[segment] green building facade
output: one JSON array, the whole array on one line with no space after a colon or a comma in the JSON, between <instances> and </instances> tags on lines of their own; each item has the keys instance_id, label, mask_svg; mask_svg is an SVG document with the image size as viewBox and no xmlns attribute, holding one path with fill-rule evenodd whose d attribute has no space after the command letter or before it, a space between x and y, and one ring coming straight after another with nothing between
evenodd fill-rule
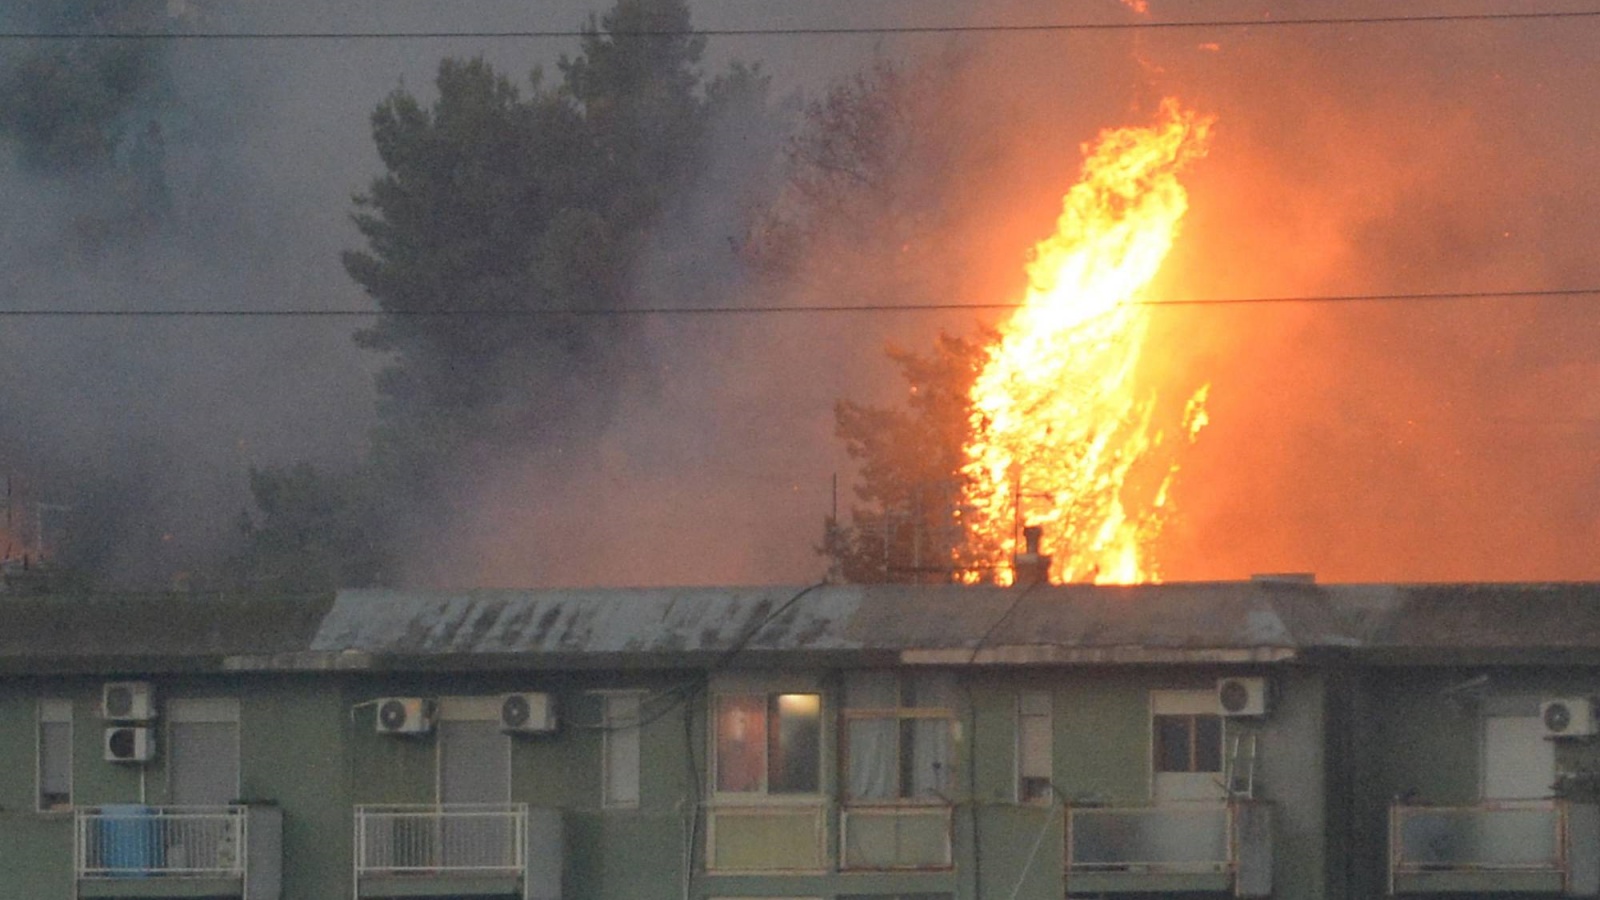
<instances>
[{"instance_id":1,"label":"green building facade","mask_svg":"<svg viewBox=\"0 0 1600 900\"><path fill-rule=\"evenodd\" d=\"M438 592L354 591L320 597L0 595L0 897L218 897L281 900L375 897L691 900L1038 900L1071 897L1367 898L1388 895L1600 896L1600 747L1593 698L1600 690L1600 585L1322 586L1297 578L1131 587L863 587Z\"/></svg>"}]
</instances>

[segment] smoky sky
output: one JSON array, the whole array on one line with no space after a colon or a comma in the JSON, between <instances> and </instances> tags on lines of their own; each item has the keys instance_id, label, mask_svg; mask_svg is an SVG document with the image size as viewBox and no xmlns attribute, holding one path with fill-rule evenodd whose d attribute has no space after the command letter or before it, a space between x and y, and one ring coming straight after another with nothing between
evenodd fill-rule
<instances>
[{"instance_id":1,"label":"smoky sky","mask_svg":"<svg viewBox=\"0 0 1600 900\"><path fill-rule=\"evenodd\" d=\"M879 56L914 61L960 51L932 136L987 149L926 176L956 220L926 237L928 253L953 261L949 303L1015 300L1028 247L1045 234L1098 129L1147 122L1167 94L1218 118L1211 152L1186 175L1192 211L1156 291L1203 298L1595 287L1596 108L1598 21L1588 20L924 36L713 38L706 71L735 58L762 62L774 76L774 101L810 96ZM1167 578L1231 578L1269 570L1310 570L1331 581L1597 577L1595 441L1600 437L1600 328L1588 297L1549 300L1235 306L1158 313L1162 369L1183 385L1211 382L1211 424L1183 462L1162 554ZM836 490L847 508L851 471L831 431L836 398L897 402L902 387L882 351L887 342L915 349L992 314L666 318L648 321L655 375L630 389L598 445L477 463L459 479L467 513L414 537L415 580L456 585L771 583L813 581L824 568L813 551ZM381 171L368 132L370 110L399 85L427 99L440 57L483 55L514 79L577 49L573 40L411 39L388 41L174 42L165 56L163 93L129 113L129 128L160 121L170 213L138 234L94 240L107 190L96 178L42 173L0 153L0 300L13 308L200 309L370 308L337 260L357 245L349 199ZM355 348L346 320L50 320L0 319L0 459L44 501L70 504L96 486L119 515L93 535L102 556L139 582L162 582L224 546L244 505L247 468L304 459L333 467L356 464L373 420L372 373L383 361ZM819 278L777 293L751 282L732 247L738 222L775 172L761 168L779 134L730 126L719 133L714 166L631 273L646 306L840 302L875 261L841 256L849 281ZM572 28L603 3L190 3L168 5L218 31L486 31ZM701 27L765 28L1132 21L1118 2L707 2L693 5ZM1151 2L1155 19L1327 16L1326 3ZM1407 4L1407 13L1533 10L1532 4ZM1339 4L1339 15L1394 14L1391 3Z\"/></svg>"}]
</instances>

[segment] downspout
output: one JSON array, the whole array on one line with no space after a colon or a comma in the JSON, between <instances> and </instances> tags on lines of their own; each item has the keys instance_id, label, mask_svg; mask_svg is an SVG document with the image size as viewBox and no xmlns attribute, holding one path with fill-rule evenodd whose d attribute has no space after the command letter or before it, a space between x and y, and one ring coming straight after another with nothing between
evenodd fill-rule
<instances>
[{"instance_id":1,"label":"downspout","mask_svg":"<svg viewBox=\"0 0 1600 900\"><path fill-rule=\"evenodd\" d=\"M975 900L981 900L982 892L981 838L978 805L976 735L976 707L969 669L961 678L967 706L968 721L966 741L967 795L969 824L972 852L972 888L971 897Z\"/></svg>"},{"instance_id":2,"label":"downspout","mask_svg":"<svg viewBox=\"0 0 1600 900\"><path fill-rule=\"evenodd\" d=\"M709 704L710 696L709 691L703 688L694 692L683 703L684 740L687 786L685 793L688 807L685 813L686 831L683 844L684 850L681 900L692 900L702 800L702 775L696 759L694 731L695 707L694 694L699 693Z\"/></svg>"}]
</instances>

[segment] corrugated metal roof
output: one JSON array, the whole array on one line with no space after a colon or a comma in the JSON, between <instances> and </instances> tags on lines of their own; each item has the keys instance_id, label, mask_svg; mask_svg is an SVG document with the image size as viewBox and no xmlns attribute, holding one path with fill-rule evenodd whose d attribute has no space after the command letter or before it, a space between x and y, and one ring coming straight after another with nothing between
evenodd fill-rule
<instances>
[{"instance_id":1,"label":"corrugated metal roof","mask_svg":"<svg viewBox=\"0 0 1600 900\"><path fill-rule=\"evenodd\" d=\"M114 666L125 660L205 661L243 653L278 653L304 650L333 603L333 595L289 596L198 594L100 594L96 595L47 595L0 598L0 664L12 669L25 668L42 659L75 659L94 665Z\"/></svg>"},{"instance_id":2,"label":"corrugated metal roof","mask_svg":"<svg viewBox=\"0 0 1600 900\"><path fill-rule=\"evenodd\" d=\"M171 596L14 597L0 601L0 666L6 670L107 669L128 661L238 670L480 665L550 666L627 664L702 666L739 650L738 664L788 661L794 654L829 654L862 661L949 664L1003 664L1280 661L1328 650L1373 654L1386 660L1525 660L1565 653L1565 659L1600 657L1600 584L1446 585L1317 585L1286 580L1107 587L1042 585L1031 589L947 586L841 585L798 587L428 591L354 590L333 597Z\"/></svg>"},{"instance_id":3,"label":"corrugated metal roof","mask_svg":"<svg viewBox=\"0 0 1600 900\"><path fill-rule=\"evenodd\" d=\"M1492 584L1424 585L1389 588L1388 602L1369 602L1366 608L1375 610L1354 630L1363 644L1374 647L1450 649L1515 648L1600 648L1600 585L1589 583L1556 583L1548 584ZM1347 603L1354 610L1358 603Z\"/></svg>"},{"instance_id":4,"label":"corrugated metal roof","mask_svg":"<svg viewBox=\"0 0 1600 900\"><path fill-rule=\"evenodd\" d=\"M312 640L311 650L333 652L347 650L392 654L575 653L687 653L724 651L801 590L797 588L758 588L621 589L428 591L368 590L343 591ZM750 646L781 646L792 649L853 649L856 645L836 627L858 606L861 588L818 588L792 605L786 612L761 628Z\"/></svg>"},{"instance_id":5,"label":"corrugated metal roof","mask_svg":"<svg viewBox=\"0 0 1600 900\"><path fill-rule=\"evenodd\" d=\"M823 586L801 593L799 588L749 588L431 592L366 590L341 592L311 647L326 652L352 650L376 654L658 654L724 652L753 629L747 651L893 651L1039 645L1074 647L1142 646L1181 649L1269 647L1291 649L1303 644L1302 629L1316 643L1335 635L1320 594L1310 590L1310 603L1276 596L1275 589L1221 583L1132 587L1042 586L1030 590L955 586Z\"/></svg>"}]
</instances>

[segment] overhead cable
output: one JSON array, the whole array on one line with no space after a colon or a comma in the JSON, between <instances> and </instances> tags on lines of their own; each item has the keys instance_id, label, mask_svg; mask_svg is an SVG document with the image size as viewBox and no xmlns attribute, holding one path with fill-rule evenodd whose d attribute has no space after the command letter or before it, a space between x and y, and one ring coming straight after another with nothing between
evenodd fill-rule
<instances>
[{"instance_id":1,"label":"overhead cable","mask_svg":"<svg viewBox=\"0 0 1600 900\"><path fill-rule=\"evenodd\" d=\"M709 28L600 31L607 37L677 38L697 36L720 37L808 37L1051 33L1254 28L1357 26L1568 20L1600 18L1600 10L1572 10L1335 17L1216 19L1195 20L943 25L909 25L754 28L713 27ZM355 31L213 32L0 32L0 41L141 41L164 40L264 41L350 41L444 39L574 39L598 33L589 29L558 29L504 30Z\"/></svg>"},{"instance_id":2,"label":"overhead cable","mask_svg":"<svg viewBox=\"0 0 1600 900\"><path fill-rule=\"evenodd\" d=\"M313 308L281 309L234 309L204 308L190 309L0 308L0 318L113 318L136 319L173 318L368 318L386 316L413 318L625 318L690 316L699 317L732 316L1014 311L1027 305L1020 302L718 306L681 307L661 306L593 309L527 308L494 309L432 308L393 309ZM1124 305L1142 308L1314 304L1411 303L1578 298L1600 295L1600 287L1584 288L1403 293L1155 299L1127 301Z\"/></svg>"}]
</instances>

